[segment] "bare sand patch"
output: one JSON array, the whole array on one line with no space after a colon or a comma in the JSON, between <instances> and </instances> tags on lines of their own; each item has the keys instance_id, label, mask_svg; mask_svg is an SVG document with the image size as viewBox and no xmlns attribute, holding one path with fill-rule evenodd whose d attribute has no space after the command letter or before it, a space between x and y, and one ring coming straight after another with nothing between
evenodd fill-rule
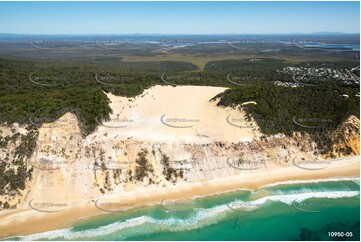
<instances>
[{"instance_id":1,"label":"bare sand patch","mask_svg":"<svg viewBox=\"0 0 361 242\"><path fill-rule=\"evenodd\" d=\"M110 121L103 123L94 134L88 138L103 137L102 139L111 139L115 137L130 138L141 141L161 142L202 143L213 142L217 141L230 142L249 141L260 135L257 124L252 121L247 122L243 109L223 108L218 106L216 101L210 102L211 99L218 94L224 92L227 88L217 87L191 86L155 86L144 91L144 93L134 98L119 97L111 94L107 94L111 101L110 106L113 111ZM230 124L229 120L234 120L236 125Z\"/></svg>"}]
</instances>

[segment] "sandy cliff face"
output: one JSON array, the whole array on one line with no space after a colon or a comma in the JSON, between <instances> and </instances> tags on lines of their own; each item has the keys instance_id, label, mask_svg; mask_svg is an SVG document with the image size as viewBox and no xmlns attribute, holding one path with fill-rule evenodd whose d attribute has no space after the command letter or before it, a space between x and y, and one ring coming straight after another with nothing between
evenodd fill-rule
<instances>
[{"instance_id":1,"label":"sandy cliff face","mask_svg":"<svg viewBox=\"0 0 361 242\"><path fill-rule=\"evenodd\" d=\"M94 181L92 174L90 165L87 161L87 156L84 147L85 143L81 135L77 119L75 114L67 113L55 122L48 124L44 124L39 130L39 136L35 152L30 160L30 165L34 167L34 178L32 181L32 188L27 200L33 199L36 200L44 200L44 194L47 194L45 200L69 200L80 199L93 195L91 188Z\"/></svg>"},{"instance_id":2,"label":"sandy cliff face","mask_svg":"<svg viewBox=\"0 0 361 242\"><path fill-rule=\"evenodd\" d=\"M267 138L263 140L257 139L246 142L213 142L207 141L203 143L140 141L132 138L123 139L120 137L108 139L90 140L86 138L82 139L75 116L69 113L63 116L60 120L68 119L72 120L69 124L49 130L45 128L40 129L36 152L32 158L31 164L35 167L34 172L34 178L31 185L32 189L26 200L44 200L44 194L47 194L45 200L53 199L65 201L70 201L96 197L104 193L119 192L128 190L138 186L170 186L176 182L193 182L212 179L219 177L248 173L257 170L265 170L273 167L291 165L293 157L301 153L313 158L314 146L311 141L305 142L305 137L296 137L291 138L281 135ZM139 165L136 161L139 157L139 153L146 151L146 159L152 168L143 179L136 180L136 170ZM165 164L164 157L169 157L169 165ZM171 167L173 171L169 172L167 167ZM241 158L242 164L237 163Z\"/></svg>"},{"instance_id":3,"label":"sandy cliff face","mask_svg":"<svg viewBox=\"0 0 361 242\"><path fill-rule=\"evenodd\" d=\"M356 117L352 115L335 131L333 135L338 142L333 147L333 151L337 154L341 153L344 155L351 155L349 154L359 155L360 153L360 120Z\"/></svg>"},{"instance_id":4,"label":"sandy cliff face","mask_svg":"<svg viewBox=\"0 0 361 242\"><path fill-rule=\"evenodd\" d=\"M78 120L74 114L68 113L53 123L43 124L39 129L39 133L34 152L27 162L29 168L33 168L32 177L23 193L13 196L11 203L20 207L26 207L35 202L62 202L66 204L84 199L90 200L105 194L132 190L144 186L171 186L175 183L202 181L226 176L243 174L285 166L292 166L295 160L314 160L320 157L315 144L308 135L295 134L292 138L280 134L262 139L257 124L252 120L246 120L243 110L217 107L215 103L207 101L225 88L202 87L155 87L146 91L143 95L130 99L109 95L113 112L109 121L98 120L101 124L96 132L86 137L81 136ZM344 138L338 146L350 146L354 154L359 154L359 120L355 117L351 117L340 129ZM15 148L8 147L11 154ZM9 197L1 197L10 201Z\"/></svg>"}]
</instances>

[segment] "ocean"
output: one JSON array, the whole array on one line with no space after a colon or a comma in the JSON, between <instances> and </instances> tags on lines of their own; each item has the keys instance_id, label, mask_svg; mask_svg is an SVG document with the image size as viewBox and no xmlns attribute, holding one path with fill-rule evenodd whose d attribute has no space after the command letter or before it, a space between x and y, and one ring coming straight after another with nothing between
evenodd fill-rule
<instances>
[{"instance_id":1,"label":"ocean","mask_svg":"<svg viewBox=\"0 0 361 242\"><path fill-rule=\"evenodd\" d=\"M121 212L104 214L81 220L71 228L57 230L25 236L6 238L8 240L159 240L206 240L210 241L231 240L360 240L360 179L329 179L302 182L298 181L272 184L253 191L243 190L205 197L179 201L163 201L157 205Z\"/></svg>"}]
</instances>

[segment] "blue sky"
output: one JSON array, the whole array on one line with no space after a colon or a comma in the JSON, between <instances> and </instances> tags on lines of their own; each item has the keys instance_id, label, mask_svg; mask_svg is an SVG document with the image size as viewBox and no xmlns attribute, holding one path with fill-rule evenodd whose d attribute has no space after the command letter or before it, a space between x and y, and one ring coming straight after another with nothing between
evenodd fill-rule
<instances>
[{"instance_id":1,"label":"blue sky","mask_svg":"<svg viewBox=\"0 0 361 242\"><path fill-rule=\"evenodd\" d=\"M309 33L330 31L334 32L359 33L360 25L360 2L0 2L0 33L43 34L126 34L139 33L150 34L154 33L169 34L220 34L239 33L262 34L277 33L281 34L290 33Z\"/></svg>"}]
</instances>

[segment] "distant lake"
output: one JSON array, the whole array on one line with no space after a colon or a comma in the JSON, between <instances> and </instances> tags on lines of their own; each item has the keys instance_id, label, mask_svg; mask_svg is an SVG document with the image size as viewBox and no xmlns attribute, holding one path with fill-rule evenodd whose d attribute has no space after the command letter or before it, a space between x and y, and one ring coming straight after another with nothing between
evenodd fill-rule
<instances>
[{"instance_id":1,"label":"distant lake","mask_svg":"<svg viewBox=\"0 0 361 242\"><path fill-rule=\"evenodd\" d=\"M332 49L349 50L355 51L359 51L360 49L360 45L358 44L340 44L324 43L312 42L308 42L306 43L300 43L300 45L304 47L315 48Z\"/></svg>"}]
</instances>

